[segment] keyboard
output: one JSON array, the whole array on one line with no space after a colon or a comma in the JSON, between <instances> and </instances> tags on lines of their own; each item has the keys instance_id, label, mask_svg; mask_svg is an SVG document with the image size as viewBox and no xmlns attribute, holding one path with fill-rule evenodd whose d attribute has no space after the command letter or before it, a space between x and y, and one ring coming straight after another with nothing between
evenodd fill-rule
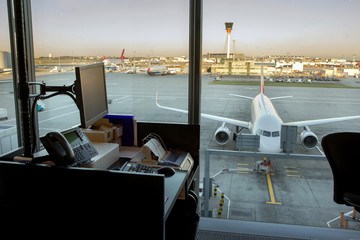
<instances>
[{"instance_id":1,"label":"keyboard","mask_svg":"<svg viewBox=\"0 0 360 240\"><path fill-rule=\"evenodd\" d=\"M128 172L132 172L149 173L157 173L157 170L149 166L137 163L126 162L122 167L113 170L116 170Z\"/></svg>"}]
</instances>

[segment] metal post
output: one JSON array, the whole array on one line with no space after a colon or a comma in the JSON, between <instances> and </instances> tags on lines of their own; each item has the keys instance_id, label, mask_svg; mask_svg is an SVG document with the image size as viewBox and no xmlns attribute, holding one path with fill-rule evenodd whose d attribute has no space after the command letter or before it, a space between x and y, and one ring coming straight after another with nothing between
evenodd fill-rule
<instances>
[{"instance_id":1,"label":"metal post","mask_svg":"<svg viewBox=\"0 0 360 240\"><path fill-rule=\"evenodd\" d=\"M24 0L14 1L14 9L15 27L16 37L15 35L16 54L12 52L12 56L17 58L16 59L18 70L18 87L17 91L20 102L20 111L22 131L22 137L24 149L24 157L32 157L32 141L31 126L30 107L29 94L30 92L28 84L27 66L26 51L26 42L25 31L27 22L25 16L25 5Z\"/></svg>"},{"instance_id":2,"label":"metal post","mask_svg":"<svg viewBox=\"0 0 360 240\"><path fill-rule=\"evenodd\" d=\"M201 99L201 75L202 41L202 0L190 0L189 15L189 75L188 98L188 124L193 125L200 125L200 117L201 109L200 111Z\"/></svg>"},{"instance_id":3,"label":"metal post","mask_svg":"<svg viewBox=\"0 0 360 240\"><path fill-rule=\"evenodd\" d=\"M210 152L207 148L205 151L205 164L203 185L204 199L204 214L202 214L206 217L210 217L209 214L209 207L210 189L211 188L210 181Z\"/></svg>"},{"instance_id":4,"label":"metal post","mask_svg":"<svg viewBox=\"0 0 360 240\"><path fill-rule=\"evenodd\" d=\"M32 0L25 0L24 11L25 23L25 37L26 43L25 41L26 57L28 83L36 81L35 72L34 54L33 41L32 17L31 1ZM38 112L36 111L33 113L34 119L31 120L34 127L32 130L36 133L32 135L36 138L31 140L33 145L34 143L37 148L34 150L39 151L40 149L40 142L39 137L35 137L35 136L39 136L38 116ZM36 93L36 87L34 86L30 86L29 88L30 94L32 94ZM33 104L34 99L30 99L30 104Z\"/></svg>"},{"instance_id":5,"label":"metal post","mask_svg":"<svg viewBox=\"0 0 360 240\"><path fill-rule=\"evenodd\" d=\"M35 81L34 61L32 29L31 4L31 0L18 0L20 1L7 0L8 9L9 31L11 45L14 89L16 90L15 105L17 126L22 126L18 130L18 136L19 145L23 145L24 154L23 155L27 157L32 157L32 146L37 140L32 138L33 133L30 104L31 104L29 94L35 92L35 87L30 88L28 83ZM37 111L34 114L34 122L37 123ZM38 127L35 125L35 132L38 132Z\"/></svg>"}]
</instances>

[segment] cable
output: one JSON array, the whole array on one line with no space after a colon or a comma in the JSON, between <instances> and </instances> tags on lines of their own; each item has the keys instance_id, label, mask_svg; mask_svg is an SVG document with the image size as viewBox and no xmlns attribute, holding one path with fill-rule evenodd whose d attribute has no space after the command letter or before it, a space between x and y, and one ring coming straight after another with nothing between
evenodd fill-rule
<instances>
[{"instance_id":1,"label":"cable","mask_svg":"<svg viewBox=\"0 0 360 240\"><path fill-rule=\"evenodd\" d=\"M31 153L33 154L35 152L36 144L36 139L35 122L35 108L37 101L41 96L39 95L37 96L36 96L33 102L31 110L32 111L31 113L32 129L33 144Z\"/></svg>"},{"instance_id":2,"label":"cable","mask_svg":"<svg viewBox=\"0 0 360 240\"><path fill-rule=\"evenodd\" d=\"M35 151L37 145L36 142L36 134L35 127L36 129L35 122L35 111L36 104L39 99L43 100L59 95L64 94L62 95L67 95L72 98L76 105L77 105L76 99L73 94L66 91L60 91L56 92L47 96L37 95L35 95L34 101L32 105L31 111L32 129L33 145L31 150L31 154L33 154Z\"/></svg>"}]
</instances>

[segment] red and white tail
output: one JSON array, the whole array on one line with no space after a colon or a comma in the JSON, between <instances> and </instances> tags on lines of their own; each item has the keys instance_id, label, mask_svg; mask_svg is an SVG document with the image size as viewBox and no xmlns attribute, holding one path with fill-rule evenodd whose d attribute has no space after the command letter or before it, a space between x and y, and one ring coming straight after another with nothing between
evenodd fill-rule
<instances>
[{"instance_id":1,"label":"red and white tail","mask_svg":"<svg viewBox=\"0 0 360 240\"><path fill-rule=\"evenodd\" d=\"M120 59L123 60L125 59L124 53L125 49L123 49L122 52Z\"/></svg>"},{"instance_id":2,"label":"red and white tail","mask_svg":"<svg viewBox=\"0 0 360 240\"><path fill-rule=\"evenodd\" d=\"M263 60L262 58L261 69L261 76L260 89L260 93L264 94L264 77L263 64Z\"/></svg>"}]
</instances>

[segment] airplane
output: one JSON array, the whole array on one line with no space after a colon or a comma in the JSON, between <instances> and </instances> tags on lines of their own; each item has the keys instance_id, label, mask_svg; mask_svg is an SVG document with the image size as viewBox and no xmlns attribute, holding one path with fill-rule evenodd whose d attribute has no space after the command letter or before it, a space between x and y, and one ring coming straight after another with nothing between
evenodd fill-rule
<instances>
[{"instance_id":1,"label":"airplane","mask_svg":"<svg viewBox=\"0 0 360 240\"><path fill-rule=\"evenodd\" d=\"M173 70L169 70L166 66L152 66L154 67L149 67L147 71L148 74L153 76L154 75L166 75L170 74L172 75L177 73Z\"/></svg>"},{"instance_id":2,"label":"airplane","mask_svg":"<svg viewBox=\"0 0 360 240\"><path fill-rule=\"evenodd\" d=\"M12 71L12 69L2 69L4 70L0 71L0 73L11 73Z\"/></svg>"},{"instance_id":3,"label":"airplane","mask_svg":"<svg viewBox=\"0 0 360 240\"><path fill-rule=\"evenodd\" d=\"M229 94L233 96L252 100L251 107L251 121L249 122L224 117L201 113L201 117L221 122L222 124L215 132L214 137L216 142L220 145L225 145L230 140L231 131L226 126L227 123L238 127L249 129L251 134L258 135L260 136L260 145L258 149L259 152L274 153L279 153L283 151L280 141L281 132L281 128L283 124L305 128L300 135L300 137L302 144L305 149L314 149L318 143L318 137L310 130L309 126L356 119L360 119L360 115L345 117L330 118L283 123L271 101L274 100L292 97L292 96L275 97L271 98L267 97L264 92L264 82L263 65L261 70L260 93L254 97L243 96L234 94ZM156 105L160 108L187 114L189 111L184 110L160 105L158 101L158 95L156 92Z\"/></svg>"},{"instance_id":4,"label":"airplane","mask_svg":"<svg viewBox=\"0 0 360 240\"><path fill-rule=\"evenodd\" d=\"M125 58L124 54L125 50L124 48L122 51L122 53L119 59L107 59L104 55L103 58L104 58L103 62L105 66L109 66L110 65L112 66L122 64L124 62Z\"/></svg>"}]
</instances>

